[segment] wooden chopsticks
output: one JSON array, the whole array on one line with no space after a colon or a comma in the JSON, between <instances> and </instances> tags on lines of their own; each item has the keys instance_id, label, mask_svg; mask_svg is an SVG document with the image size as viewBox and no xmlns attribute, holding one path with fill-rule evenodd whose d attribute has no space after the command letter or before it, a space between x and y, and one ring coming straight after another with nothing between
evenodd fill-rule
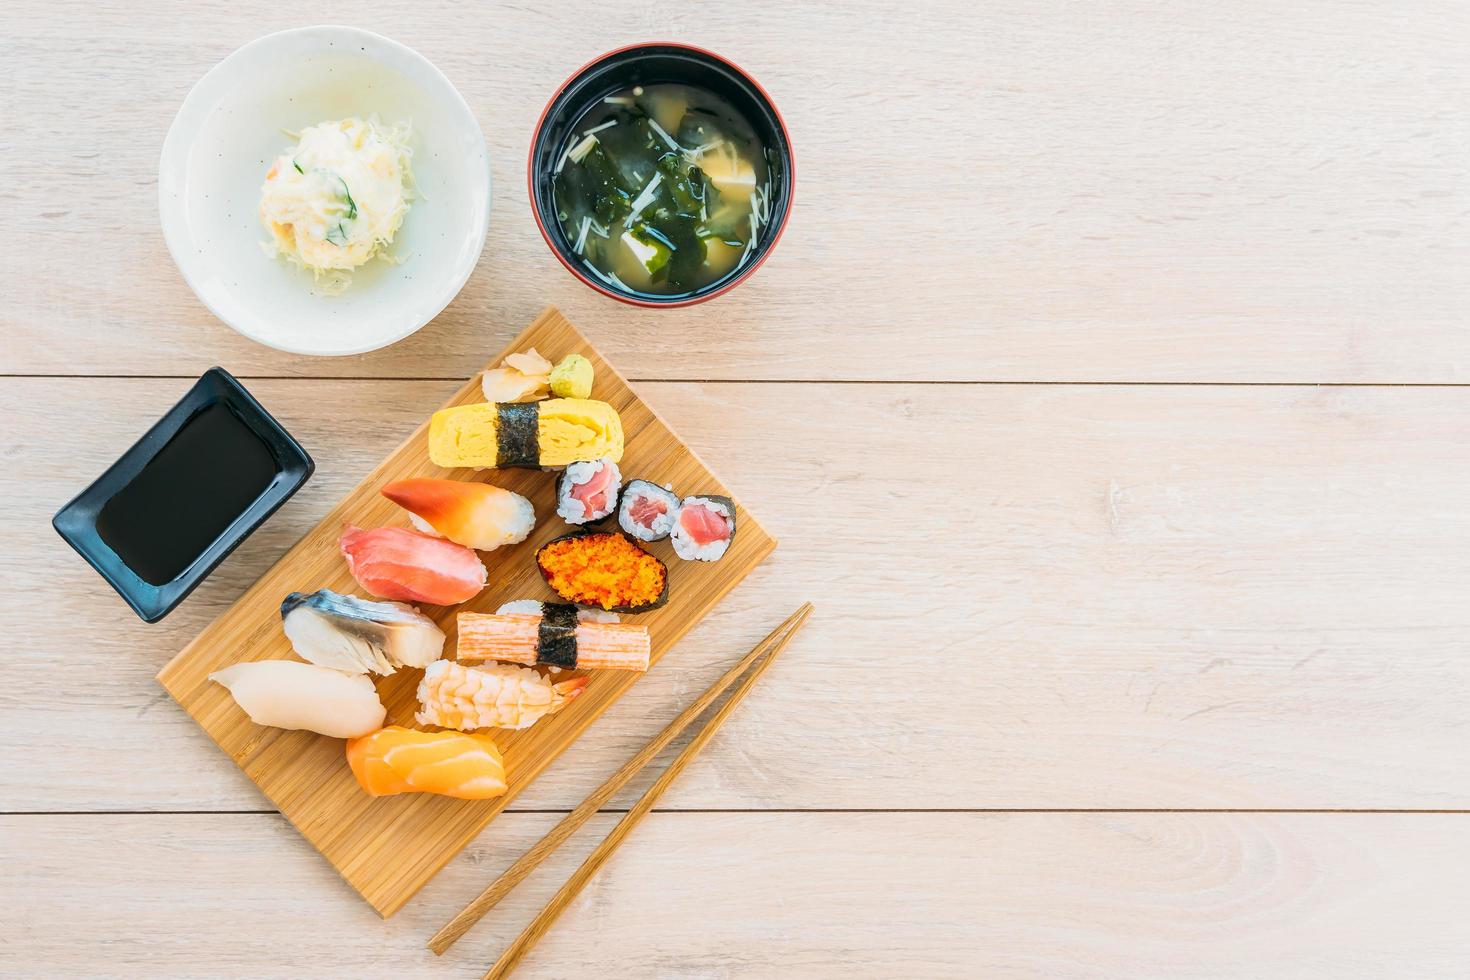
<instances>
[{"instance_id":1,"label":"wooden chopsticks","mask_svg":"<svg viewBox=\"0 0 1470 980\"><path fill-rule=\"evenodd\" d=\"M505 977L557 919L559 915L658 800L670 784L706 744L804 623L814 607L808 602L758 643L753 649L687 707L656 736L428 941L428 948L441 955L552 852L563 843L737 679L764 656L688 744L498 960L485 977Z\"/></svg>"}]
</instances>

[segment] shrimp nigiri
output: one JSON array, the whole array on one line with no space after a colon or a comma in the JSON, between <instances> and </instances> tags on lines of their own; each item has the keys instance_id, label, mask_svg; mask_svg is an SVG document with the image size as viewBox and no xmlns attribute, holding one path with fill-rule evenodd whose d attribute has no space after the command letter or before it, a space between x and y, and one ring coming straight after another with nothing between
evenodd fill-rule
<instances>
[{"instance_id":1,"label":"shrimp nigiri","mask_svg":"<svg viewBox=\"0 0 1470 980\"><path fill-rule=\"evenodd\" d=\"M473 550L453 542L401 528L382 528L364 530L347 525L340 540L340 547L353 576L364 589L378 598L441 605L450 605L466 601L480 592L487 582L487 570Z\"/></svg>"},{"instance_id":2,"label":"shrimp nigiri","mask_svg":"<svg viewBox=\"0 0 1470 980\"><path fill-rule=\"evenodd\" d=\"M427 667L416 694L422 706L415 719L418 723L468 731L489 727L511 729L526 729L544 716L558 712L586 686L588 678L582 676L555 683L531 668L510 665L468 666L440 659Z\"/></svg>"},{"instance_id":3,"label":"shrimp nigiri","mask_svg":"<svg viewBox=\"0 0 1470 980\"><path fill-rule=\"evenodd\" d=\"M489 736L447 731L423 732L390 725L364 737L351 739L346 743L346 758L362 789L372 797L418 792L429 793L471 800L487 799L503 795L508 790L501 752Z\"/></svg>"}]
</instances>

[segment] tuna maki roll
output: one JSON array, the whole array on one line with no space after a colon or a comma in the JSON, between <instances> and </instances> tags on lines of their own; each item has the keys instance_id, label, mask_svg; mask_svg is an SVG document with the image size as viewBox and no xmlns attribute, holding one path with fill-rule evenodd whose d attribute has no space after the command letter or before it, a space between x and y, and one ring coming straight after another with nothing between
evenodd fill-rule
<instances>
[{"instance_id":1,"label":"tuna maki roll","mask_svg":"<svg viewBox=\"0 0 1470 980\"><path fill-rule=\"evenodd\" d=\"M631 480L624 489L618 511L619 527L640 541L649 542L665 539L672 532L679 507L679 498L669 489L644 480Z\"/></svg>"},{"instance_id":2,"label":"tuna maki roll","mask_svg":"<svg viewBox=\"0 0 1470 980\"><path fill-rule=\"evenodd\" d=\"M725 555L733 539L736 528L735 505L730 498L718 495L695 495L684 498L679 507L672 534L672 545L675 552L682 560L717 561Z\"/></svg>"},{"instance_id":3,"label":"tuna maki roll","mask_svg":"<svg viewBox=\"0 0 1470 980\"><path fill-rule=\"evenodd\" d=\"M616 507L622 480L617 464L610 458L605 457L597 460L571 463L559 477L557 483L557 513L569 523L579 525L602 519L612 513Z\"/></svg>"}]
</instances>

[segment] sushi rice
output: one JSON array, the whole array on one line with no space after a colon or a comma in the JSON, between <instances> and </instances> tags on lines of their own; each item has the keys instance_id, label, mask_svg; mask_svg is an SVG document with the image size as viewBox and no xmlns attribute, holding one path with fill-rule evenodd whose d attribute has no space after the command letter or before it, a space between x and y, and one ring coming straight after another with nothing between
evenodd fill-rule
<instances>
[{"instance_id":1,"label":"sushi rice","mask_svg":"<svg viewBox=\"0 0 1470 980\"><path fill-rule=\"evenodd\" d=\"M543 616L543 602L531 599L520 599L505 602L495 611L495 615L518 615ZM582 622L617 623L621 621L617 613L595 608L579 608L578 617Z\"/></svg>"}]
</instances>

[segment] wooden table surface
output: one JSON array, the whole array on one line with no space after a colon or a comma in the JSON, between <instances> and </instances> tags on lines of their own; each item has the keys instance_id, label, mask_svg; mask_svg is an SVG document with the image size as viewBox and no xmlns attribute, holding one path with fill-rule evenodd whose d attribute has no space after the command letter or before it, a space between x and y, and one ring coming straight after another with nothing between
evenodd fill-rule
<instances>
[{"instance_id":1,"label":"wooden table surface","mask_svg":"<svg viewBox=\"0 0 1470 980\"><path fill-rule=\"evenodd\" d=\"M596 840L585 832L442 960L422 948L429 935L773 623L809 597L819 610L804 635L524 965L525 977L1462 976L1470 948L1470 398L1470 10L1460 2L1101 2L714 4L197 3L20 0L0 6L0 191L8 247L0 269L0 486L7 684L0 688L0 975L477 977ZM779 550L404 911L384 922L357 898L152 680L157 670L546 303L560 305L781 539ZM358 24L410 44L441 67L475 109L490 146L497 189L485 256L460 297L424 331L384 352L333 360L283 355L237 337L197 302L168 257L157 225L156 164L164 131L192 82L235 47L265 32L322 21ZM799 155L798 206L782 244L754 279L721 301L683 311L639 311L596 296L561 271L533 230L522 181L525 146L540 106L567 72L603 49L647 38L680 38L724 52L760 77L785 112ZM145 627L49 529L48 518L214 363L234 371L317 457L317 476L167 621ZM593 822L605 832L634 793Z\"/></svg>"}]
</instances>

